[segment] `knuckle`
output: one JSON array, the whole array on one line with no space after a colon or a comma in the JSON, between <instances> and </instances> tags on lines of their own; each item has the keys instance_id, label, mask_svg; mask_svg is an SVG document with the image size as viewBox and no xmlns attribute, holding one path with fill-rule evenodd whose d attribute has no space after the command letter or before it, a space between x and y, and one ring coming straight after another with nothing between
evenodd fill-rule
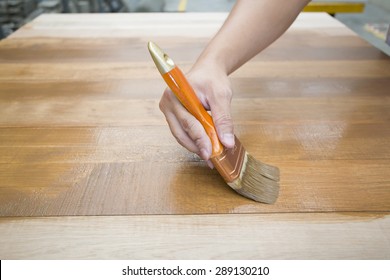
<instances>
[{"instance_id":1,"label":"knuckle","mask_svg":"<svg viewBox=\"0 0 390 280\"><path fill-rule=\"evenodd\" d=\"M181 121L182 126L184 130L188 133L189 133L196 130L196 121L192 119L187 118L183 118Z\"/></svg>"},{"instance_id":2,"label":"knuckle","mask_svg":"<svg viewBox=\"0 0 390 280\"><path fill-rule=\"evenodd\" d=\"M220 126L232 126L232 124L233 122L231 117L230 114L223 114L214 118L214 121L215 125Z\"/></svg>"},{"instance_id":3,"label":"knuckle","mask_svg":"<svg viewBox=\"0 0 390 280\"><path fill-rule=\"evenodd\" d=\"M164 112L165 110L165 104L163 103L165 103L163 99L161 99L159 103L159 107L160 111Z\"/></svg>"},{"instance_id":4,"label":"knuckle","mask_svg":"<svg viewBox=\"0 0 390 280\"><path fill-rule=\"evenodd\" d=\"M200 149L205 147L206 145L205 146L205 141L204 137L203 137L199 135L200 136L195 137L194 141L195 145L199 148L200 151Z\"/></svg>"},{"instance_id":5,"label":"knuckle","mask_svg":"<svg viewBox=\"0 0 390 280\"><path fill-rule=\"evenodd\" d=\"M163 99L164 97L167 101L171 101L170 102L176 98L174 94L171 90L167 89L166 89L163 94Z\"/></svg>"},{"instance_id":6,"label":"knuckle","mask_svg":"<svg viewBox=\"0 0 390 280\"><path fill-rule=\"evenodd\" d=\"M174 93L171 90L167 89L163 92L163 94L159 103L159 109L163 112L167 110L175 97Z\"/></svg>"},{"instance_id":7,"label":"knuckle","mask_svg":"<svg viewBox=\"0 0 390 280\"><path fill-rule=\"evenodd\" d=\"M205 143L207 140L207 136L203 128L199 122L197 120L193 119L183 119L182 126L184 130L192 140L195 145L196 146L200 149L206 145Z\"/></svg>"}]
</instances>

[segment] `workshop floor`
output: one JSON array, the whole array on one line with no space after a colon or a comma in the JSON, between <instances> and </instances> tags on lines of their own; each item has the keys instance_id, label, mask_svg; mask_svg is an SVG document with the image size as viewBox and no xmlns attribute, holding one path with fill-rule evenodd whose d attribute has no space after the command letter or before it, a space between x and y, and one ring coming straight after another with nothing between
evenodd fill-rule
<instances>
[{"instance_id":1,"label":"workshop floor","mask_svg":"<svg viewBox=\"0 0 390 280\"><path fill-rule=\"evenodd\" d=\"M375 5L367 2L364 13L358 14L337 14L336 18L359 35L361 37L376 47L380 49L387 54L390 55L390 46L385 43L384 41L386 37L386 31L388 30L390 23L390 12Z\"/></svg>"}]
</instances>

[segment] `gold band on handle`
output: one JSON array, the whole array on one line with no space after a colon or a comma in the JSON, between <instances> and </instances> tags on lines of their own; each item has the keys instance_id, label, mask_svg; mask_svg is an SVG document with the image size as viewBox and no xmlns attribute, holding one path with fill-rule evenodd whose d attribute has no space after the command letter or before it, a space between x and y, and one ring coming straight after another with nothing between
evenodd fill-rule
<instances>
[{"instance_id":1,"label":"gold band on handle","mask_svg":"<svg viewBox=\"0 0 390 280\"><path fill-rule=\"evenodd\" d=\"M175 64L171 58L158 47L155 43L151 42L148 43L148 48L153 60L161 75L165 74L171 71L175 66Z\"/></svg>"}]
</instances>

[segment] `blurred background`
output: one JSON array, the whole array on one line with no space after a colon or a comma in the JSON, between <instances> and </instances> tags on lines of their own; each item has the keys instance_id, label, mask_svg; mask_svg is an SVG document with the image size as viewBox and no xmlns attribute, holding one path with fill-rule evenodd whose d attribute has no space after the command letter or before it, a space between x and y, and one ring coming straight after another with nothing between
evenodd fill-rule
<instances>
[{"instance_id":1,"label":"blurred background","mask_svg":"<svg viewBox=\"0 0 390 280\"><path fill-rule=\"evenodd\" d=\"M235 2L234 0L0 0L0 39L7 37L23 25L27 23L43 13L122 13L145 12L229 12ZM306 7L304 11L309 12L326 12L330 14L353 30L360 36L389 55L390 55L390 38L389 34L390 14L390 0L345 0L341 1L333 0L314 0Z\"/></svg>"}]
</instances>

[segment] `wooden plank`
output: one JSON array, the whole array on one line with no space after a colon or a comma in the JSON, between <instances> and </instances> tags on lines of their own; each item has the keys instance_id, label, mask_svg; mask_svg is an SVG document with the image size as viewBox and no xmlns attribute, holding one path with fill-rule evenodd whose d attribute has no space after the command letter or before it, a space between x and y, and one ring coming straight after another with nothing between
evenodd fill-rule
<instances>
[{"instance_id":1,"label":"wooden plank","mask_svg":"<svg viewBox=\"0 0 390 280\"><path fill-rule=\"evenodd\" d=\"M278 161L269 161L280 166L282 172L281 189L278 201L273 205L260 204L239 196L227 186L215 171L210 170L196 159L179 162L164 161L159 158L147 161L133 159L129 162L122 162L115 158L113 162L93 162L79 163L77 159L79 155L72 153L64 156L76 158L71 163L57 163L1 164L0 216L101 215L140 214L189 214L226 213L310 212L357 211L365 212L386 211L390 208L390 196L388 189L390 182L387 174L390 160Z\"/></svg>"},{"instance_id":2,"label":"wooden plank","mask_svg":"<svg viewBox=\"0 0 390 280\"><path fill-rule=\"evenodd\" d=\"M258 204L241 197L227 187L215 171L209 170L197 157L185 151L172 138L158 104L164 85L146 51L147 34L127 33L126 38L77 38L81 24L86 31L109 23L112 28L122 25L126 29L131 22L140 24L140 29L155 34L145 17L121 15L117 18L96 16L41 16L22 30L20 34L0 42L0 102L0 216L15 216L229 213L301 212L324 211L389 211L390 201L388 167L390 158L389 137L389 114L390 60L329 18L316 22L320 30L306 27L311 16L303 16L280 41L231 76L235 92L232 109L237 134L250 153L259 159L279 166L282 171L282 187L279 202L273 206ZM207 42L207 33L198 34L200 39L183 37L183 31L176 29L176 37L161 37L170 52L186 70ZM205 19L207 25L216 27L225 14L209 18L173 15L169 21L158 13L155 20L167 29L177 21L191 26ZM69 38L62 38L61 28L68 30ZM30 31L40 31L43 36L36 38ZM54 38L50 32L55 30L58 36Z\"/></svg>"},{"instance_id":3,"label":"wooden plank","mask_svg":"<svg viewBox=\"0 0 390 280\"><path fill-rule=\"evenodd\" d=\"M213 215L155 216L77 217L42 218L0 218L0 249L0 259L390 259L390 223L389 212L365 215L343 212L337 213L250 215Z\"/></svg>"},{"instance_id":4,"label":"wooden plank","mask_svg":"<svg viewBox=\"0 0 390 280\"><path fill-rule=\"evenodd\" d=\"M144 46L148 40L157 40L186 71L225 18L226 14L43 15L0 42L0 216L0 258L31 259L117 258L122 259L149 259L160 258L183 259L314 259L389 259L390 205L390 179L389 116L390 59L360 39L340 23L326 15L302 14L283 38L231 76L235 94L232 107L237 133L249 152L257 158L279 166L282 172L280 198L275 205L259 204L239 196L225 184L215 170L210 170L199 158L180 148L171 135L157 106L164 86Z\"/></svg>"},{"instance_id":5,"label":"wooden plank","mask_svg":"<svg viewBox=\"0 0 390 280\"><path fill-rule=\"evenodd\" d=\"M9 81L21 79L25 80L78 81L99 81L104 79L126 79L130 77L134 79L151 78L156 77L152 70L150 62L141 63L129 62L126 63L108 63L72 64L57 64L39 63L31 64L23 63L13 64L3 63L3 68L0 69L0 80L4 80ZM342 77L349 78L353 77L360 78L371 78L390 77L389 59L380 61L350 61L346 60L330 61L297 61L293 63L290 61L255 61L249 63L232 74L232 77L256 77L260 75L263 77L279 77L280 75L297 78L302 77L319 78ZM187 71L192 62L181 62L182 68ZM47 71L57 73L48 78Z\"/></svg>"},{"instance_id":6,"label":"wooden plank","mask_svg":"<svg viewBox=\"0 0 390 280\"><path fill-rule=\"evenodd\" d=\"M234 92L233 99L243 99L260 98L264 99L283 98L308 98L327 97L333 99L341 98L342 99L351 98L363 101L367 99L378 99L386 101L388 98L388 87L390 87L390 81L388 77L374 77L358 78L334 77L328 78L324 77L316 78L307 77L293 78L289 77L281 79L278 77L236 77L231 80ZM87 99L88 96L92 96L94 100L102 101L131 99L136 100L144 99L151 100L159 100L165 87L164 82L158 77L147 79L136 79L93 81L84 80L68 82L66 81L60 81L40 80L35 82L30 80L4 81L0 84L0 101L6 103L11 104L17 95L19 101L31 101L35 99L51 101L57 100L82 99Z\"/></svg>"},{"instance_id":7,"label":"wooden plank","mask_svg":"<svg viewBox=\"0 0 390 280\"><path fill-rule=\"evenodd\" d=\"M361 13L363 12L365 7L365 3L361 3L361 1L351 2L340 1L328 2L323 1L325 2L317 1L319 2L311 2L302 10L305 12L326 12L331 14L340 13Z\"/></svg>"},{"instance_id":8,"label":"wooden plank","mask_svg":"<svg viewBox=\"0 0 390 280\"><path fill-rule=\"evenodd\" d=\"M83 39L75 38L35 38L19 38L1 41L2 56L0 58L1 63L62 63L67 65L73 63L101 63L148 62L148 54L145 50L147 38L138 40L131 38L115 38L105 39L87 38ZM326 36L317 30L302 30L292 27L270 47L257 56L254 60L268 61L327 60L356 60L360 61L380 58L381 53L366 42L348 32L334 36ZM208 42L208 38L192 38L184 39L170 37L158 39L158 43L168 52L175 56L177 63L186 63L194 61Z\"/></svg>"},{"instance_id":9,"label":"wooden plank","mask_svg":"<svg viewBox=\"0 0 390 280\"><path fill-rule=\"evenodd\" d=\"M122 162L143 161L144 157L156 160L177 162L190 161L193 157L181 150L165 125L159 126L148 126L149 130L145 130L143 126L134 126L125 127L38 127L34 128L12 127L0 129L0 163L8 163L21 164L26 162L25 157L31 158L29 162L34 163L111 162L118 161ZM315 123L297 124L252 124L236 126L236 133L250 152L275 160L307 160L311 159L326 160L379 160L390 159L390 148L388 144L390 135L390 129L387 123L360 123L347 125L335 122L325 122L319 125ZM73 153L78 154L75 158L65 156ZM161 151L163 147L167 152Z\"/></svg>"},{"instance_id":10,"label":"wooden plank","mask_svg":"<svg viewBox=\"0 0 390 280\"><path fill-rule=\"evenodd\" d=\"M31 100L20 103L9 104L8 102L0 103L0 109L3 115L0 121L0 126L80 126L103 125L107 126L152 125L163 125L165 121L158 109L158 100L122 100L98 101L89 99L81 100L71 100L49 100L45 102L38 100ZM325 122L343 122L346 117L350 118L349 123L381 123L386 122L388 115L389 102L387 98L382 102L378 99L366 99L350 101L346 98L337 98L333 99L323 98L302 98L298 99L286 98L277 98L267 99L255 98L251 100L236 99L232 107L232 113L238 125L275 123L302 123ZM377 110L372 110L373 106Z\"/></svg>"},{"instance_id":11,"label":"wooden plank","mask_svg":"<svg viewBox=\"0 0 390 280\"><path fill-rule=\"evenodd\" d=\"M156 13L150 14L136 13L116 14L88 14L88 16L77 14L47 14L41 15L33 21L27 24L20 29L10 35L7 39L24 38L38 38L42 37L51 38L136 38L138 40L158 40L163 38L167 39L171 37L182 37L179 41L185 38L208 38L214 35L227 17L227 13L187 13L183 14L177 13ZM337 33L350 34L354 34L351 30L347 29L343 24L335 20L329 20L330 16L326 14L310 13L305 13L300 15L294 23L292 28L297 29L306 29L311 28L318 31L324 30L328 33L334 31Z\"/></svg>"}]
</instances>

